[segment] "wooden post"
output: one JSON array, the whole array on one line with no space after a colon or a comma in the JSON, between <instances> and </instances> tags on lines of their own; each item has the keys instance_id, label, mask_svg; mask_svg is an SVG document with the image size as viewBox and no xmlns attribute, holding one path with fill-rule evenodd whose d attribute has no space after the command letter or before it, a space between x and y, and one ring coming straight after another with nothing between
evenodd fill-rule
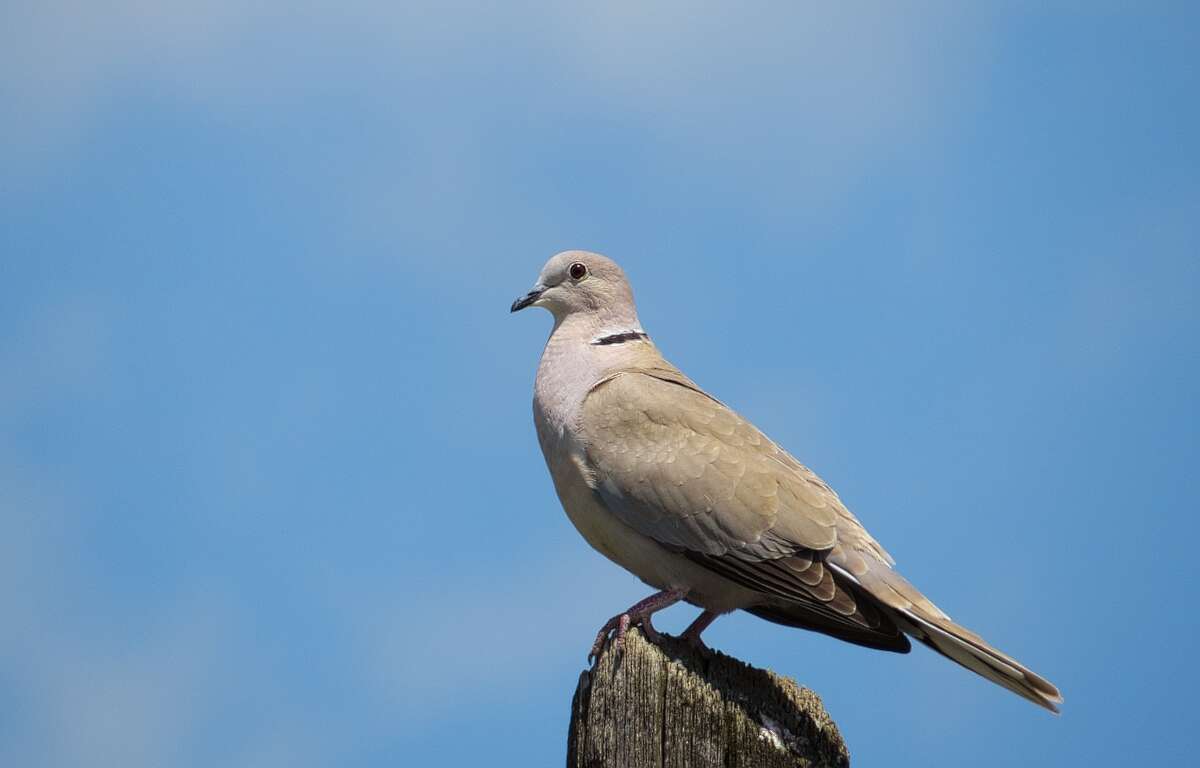
<instances>
[{"instance_id":1,"label":"wooden post","mask_svg":"<svg viewBox=\"0 0 1200 768\"><path fill-rule=\"evenodd\" d=\"M837 729L816 694L773 672L757 669L719 653L703 653L684 642L664 635L660 645L652 644L634 629L625 638L623 653L615 654L610 642L591 670L582 671L572 702L567 761L568 768L847 768L848 752Z\"/></svg>"}]
</instances>

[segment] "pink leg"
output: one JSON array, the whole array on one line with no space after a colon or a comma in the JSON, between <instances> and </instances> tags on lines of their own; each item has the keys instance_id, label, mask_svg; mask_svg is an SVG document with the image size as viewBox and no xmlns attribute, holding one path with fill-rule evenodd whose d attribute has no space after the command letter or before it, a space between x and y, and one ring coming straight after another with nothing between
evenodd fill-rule
<instances>
[{"instance_id":1,"label":"pink leg","mask_svg":"<svg viewBox=\"0 0 1200 768\"><path fill-rule=\"evenodd\" d=\"M619 651L623 643L624 637L630 626L639 625L650 640L655 641L659 640L659 634L652 625L651 616L656 612L672 605L684 598L686 593L681 590L663 590L631 606L628 610L609 619L598 633L588 656L589 663L598 655L609 635L614 635L614 648Z\"/></svg>"},{"instance_id":2,"label":"pink leg","mask_svg":"<svg viewBox=\"0 0 1200 768\"><path fill-rule=\"evenodd\" d=\"M679 637L702 649L706 647L701 638L702 632L718 618L720 614L714 611L704 610L685 630Z\"/></svg>"}]
</instances>

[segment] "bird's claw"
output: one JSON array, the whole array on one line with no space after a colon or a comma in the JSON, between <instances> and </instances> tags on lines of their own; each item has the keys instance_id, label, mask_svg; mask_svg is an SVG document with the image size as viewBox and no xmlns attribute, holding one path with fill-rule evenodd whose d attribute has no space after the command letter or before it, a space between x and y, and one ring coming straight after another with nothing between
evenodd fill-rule
<instances>
[{"instance_id":1,"label":"bird's claw","mask_svg":"<svg viewBox=\"0 0 1200 768\"><path fill-rule=\"evenodd\" d=\"M703 640L698 632L684 632L679 635L679 639L685 642L695 650L703 654L709 654L713 652L711 650Z\"/></svg>"},{"instance_id":2,"label":"bird's claw","mask_svg":"<svg viewBox=\"0 0 1200 768\"><path fill-rule=\"evenodd\" d=\"M657 643L662 635L652 626L649 614L643 615L637 615L626 612L609 618L598 633L587 657L589 664L594 662L599 656L607 640L612 637L613 648L618 654L622 652L625 636L631 626L638 626L650 641Z\"/></svg>"},{"instance_id":3,"label":"bird's claw","mask_svg":"<svg viewBox=\"0 0 1200 768\"><path fill-rule=\"evenodd\" d=\"M687 643L699 652L706 654L711 653L710 648L701 640L701 634L719 615L719 613L705 609L685 630L680 636L680 639Z\"/></svg>"},{"instance_id":4,"label":"bird's claw","mask_svg":"<svg viewBox=\"0 0 1200 768\"><path fill-rule=\"evenodd\" d=\"M651 642L658 642L661 636L654 628L651 622L651 617L655 612L674 604L685 597L686 593L681 589L674 588L663 590L640 601L624 612L609 619L598 633L588 655L589 664L598 658L608 638L613 635L614 649L620 654L625 635L631 626L640 626L643 632Z\"/></svg>"}]
</instances>

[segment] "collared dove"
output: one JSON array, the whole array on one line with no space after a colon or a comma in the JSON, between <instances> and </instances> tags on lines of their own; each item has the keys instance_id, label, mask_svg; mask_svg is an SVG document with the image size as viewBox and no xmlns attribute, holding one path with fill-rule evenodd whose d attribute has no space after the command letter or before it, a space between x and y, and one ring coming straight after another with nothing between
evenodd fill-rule
<instances>
[{"instance_id":1,"label":"collared dove","mask_svg":"<svg viewBox=\"0 0 1200 768\"><path fill-rule=\"evenodd\" d=\"M697 644L703 631L717 616L740 608L775 623L816 631L863 646L905 654L910 636L959 664L1055 713L1063 699L1055 686L957 624L893 569L894 561L817 475L664 359L641 326L627 278L615 262L592 252L566 251L548 260L532 290L512 304L511 312L535 305L553 313L554 325L537 369L533 407L538 438L558 495L568 517L592 547L660 591L610 619L596 636L592 656L611 635L618 645L630 625L640 625L653 640L652 614L682 600L704 609L682 635Z\"/></svg>"}]
</instances>

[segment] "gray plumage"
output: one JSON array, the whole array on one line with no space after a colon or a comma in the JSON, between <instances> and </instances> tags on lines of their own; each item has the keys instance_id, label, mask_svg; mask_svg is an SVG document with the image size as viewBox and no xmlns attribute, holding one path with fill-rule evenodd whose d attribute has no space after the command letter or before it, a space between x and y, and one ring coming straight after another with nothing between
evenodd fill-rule
<instances>
[{"instance_id":1,"label":"gray plumage","mask_svg":"<svg viewBox=\"0 0 1200 768\"><path fill-rule=\"evenodd\" d=\"M661 592L659 601L624 614L624 621L648 624L652 611L681 598L716 614L741 608L773 622L809 629L872 648L907 653L909 635L969 669L1054 712L1063 699L1054 686L954 622L893 569L894 561L821 479L738 414L707 393L664 359L640 326L628 281L616 263L596 254L574 251L556 255L546 264L533 291L513 304L513 311L532 305L550 309L556 322L539 363L533 409L539 440L563 508L590 545ZM617 616L607 626L623 631ZM695 639L707 621L698 621Z\"/></svg>"}]
</instances>

